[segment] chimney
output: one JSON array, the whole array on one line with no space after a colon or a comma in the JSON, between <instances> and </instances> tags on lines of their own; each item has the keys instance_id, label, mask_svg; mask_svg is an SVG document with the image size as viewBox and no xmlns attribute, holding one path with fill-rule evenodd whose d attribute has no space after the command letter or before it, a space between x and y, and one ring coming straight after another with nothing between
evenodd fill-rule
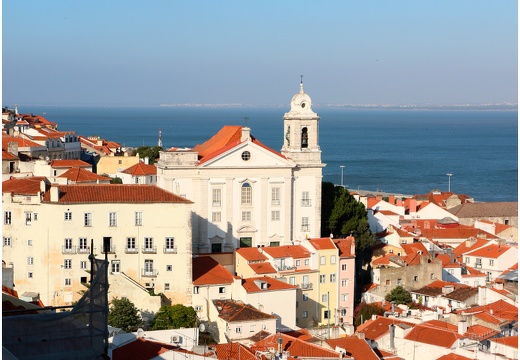
<instances>
[{"instance_id":1,"label":"chimney","mask_svg":"<svg viewBox=\"0 0 520 360\"><path fill-rule=\"evenodd\" d=\"M58 202L59 200L59 196L60 192L59 191L59 187L57 186L51 186L50 191L50 201L53 202Z\"/></svg>"},{"instance_id":2,"label":"chimney","mask_svg":"<svg viewBox=\"0 0 520 360\"><path fill-rule=\"evenodd\" d=\"M467 321L465 320L460 320L458 323L458 334L462 335L466 333L468 328Z\"/></svg>"},{"instance_id":3,"label":"chimney","mask_svg":"<svg viewBox=\"0 0 520 360\"><path fill-rule=\"evenodd\" d=\"M8 145L7 151L12 154L16 156L18 156L18 143L16 142L9 142Z\"/></svg>"},{"instance_id":4,"label":"chimney","mask_svg":"<svg viewBox=\"0 0 520 360\"><path fill-rule=\"evenodd\" d=\"M242 142L250 140L250 128L248 127L242 127L241 143Z\"/></svg>"},{"instance_id":5,"label":"chimney","mask_svg":"<svg viewBox=\"0 0 520 360\"><path fill-rule=\"evenodd\" d=\"M501 282L495 282L494 287L497 290L503 290L504 288L504 284Z\"/></svg>"},{"instance_id":6,"label":"chimney","mask_svg":"<svg viewBox=\"0 0 520 360\"><path fill-rule=\"evenodd\" d=\"M395 205L399 207L402 207L403 205L402 199L398 198L396 201Z\"/></svg>"},{"instance_id":7,"label":"chimney","mask_svg":"<svg viewBox=\"0 0 520 360\"><path fill-rule=\"evenodd\" d=\"M357 332L356 334L359 339L365 339L365 335L364 332Z\"/></svg>"},{"instance_id":8,"label":"chimney","mask_svg":"<svg viewBox=\"0 0 520 360\"><path fill-rule=\"evenodd\" d=\"M417 203L416 199L409 199L409 215L416 215Z\"/></svg>"},{"instance_id":9,"label":"chimney","mask_svg":"<svg viewBox=\"0 0 520 360\"><path fill-rule=\"evenodd\" d=\"M447 285L442 287L442 294L448 294L454 291L454 286L452 285Z\"/></svg>"},{"instance_id":10,"label":"chimney","mask_svg":"<svg viewBox=\"0 0 520 360\"><path fill-rule=\"evenodd\" d=\"M148 166L149 162L149 157L144 157L144 164L147 164Z\"/></svg>"},{"instance_id":11,"label":"chimney","mask_svg":"<svg viewBox=\"0 0 520 360\"><path fill-rule=\"evenodd\" d=\"M395 347L395 341L394 343L395 335L395 326L396 325L392 324L389 326L390 338L390 349L394 349Z\"/></svg>"},{"instance_id":12,"label":"chimney","mask_svg":"<svg viewBox=\"0 0 520 360\"><path fill-rule=\"evenodd\" d=\"M389 195L388 198L388 203L392 204L393 206L395 203L395 196L393 195Z\"/></svg>"},{"instance_id":13,"label":"chimney","mask_svg":"<svg viewBox=\"0 0 520 360\"><path fill-rule=\"evenodd\" d=\"M383 197L382 196L381 194L377 195L376 196L376 200L381 201Z\"/></svg>"}]
</instances>

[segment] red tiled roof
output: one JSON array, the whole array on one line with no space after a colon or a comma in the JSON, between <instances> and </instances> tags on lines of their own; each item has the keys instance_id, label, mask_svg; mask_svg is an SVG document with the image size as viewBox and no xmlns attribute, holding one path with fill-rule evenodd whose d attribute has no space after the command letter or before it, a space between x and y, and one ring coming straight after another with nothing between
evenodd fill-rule
<instances>
[{"instance_id":1,"label":"red tiled roof","mask_svg":"<svg viewBox=\"0 0 520 360\"><path fill-rule=\"evenodd\" d=\"M242 126L224 126L218 133L205 142L194 147L192 150L198 152L200 160L201 159L231 144L235 144L240 141L242 133Z\"/></svg>"},{"instance_id":2,"label":"red tiled roof","mask_svg":"<svg viewBox=\"0 0 520 360\"><path fill-rule=\"evenodd\" d=\"M236 322L256 320L264 320L275 319L278 317L260 311L248 304L244 304L244 303L240 301L229 300L212 300L219 313L220 318L227 322Z\"/></svg>"},{"instance_id":3,"label":"red tiled roof","mask_svg":"<svg viewBox=\"0 0 520 360\"><path fill-rule=\"evenodd\" d=\"M17 291L8 287L4 285L2 285L2 292L10 295L16 298L18 298L18 296Z\"/></svg>"},{"instance_id":4,"label":"red tiled roof","mask_svg":"<svg viewBox=\"0 0 520 360\"><path fill-rule=\"evenodd\" d=\"M248 247L244 247L236 250L237 253L242 256L245 260L250 261L264 261L268 259L263 253L263 248Z\"/></svg>"},{"instance_id":5,"label":"red tiled roof","mask_svg":"<svg viewBox=\"0 0 520 360\"><path fill-rule=\"evenodd\" d=\"M334 244L335 244L339 251L339 257L342 258L346 258L355 256L355 247L353 247L353 244L355 244L355 238L352 236L350 236L344 239L337 239L333 240Z\"/></svg>"},{"instance_id":6,"label":"red tiled roof","mask_svg":"<svg viewBox=\"0 0 520 360\"><path fill-rule=\"evenodd\" d=\"M156 357L161 354L170 350L178 349L180 347L162 343L161 343L143 339L144 338L138 338L131 342L121 346L117 348L112 351L112 360L124 360L128 359L139 360L148 360Z\"/></svg>"},{"instance_id":7,"label":"red tiled roof","mask_svg":"<svg viewBox=\"0 0 520 360\"><path fill-rule=\"evenodd\" d=\"M379 360L379 358L365 340L361 339L356 336L349 337L345 337L336 339L330 339L325 342L333 349L340 348L345 349L347 355L355 359L364 360Z\"/></svg>"},{"instance_id":8,"label":"red tiled roof","mask_svg":"<svg viewBox=\"0 0 520 360\"><path fill-rule=\"evenodd\" d=\"M263 262L259 263L253 263L249 264L250 268L255 272L255 274L261 275L266 274L273 274L277 273L276 269L268 262Z\"/></svg>"},{"instance_id":9,"label":"red tiled roof","mask_svg":"<svg viewBox=\"0 0 520 360\"><path fill-rule=\"evenodd\" d=\"M470 242L469 247L466 242L467 241L464 241L456 247L453 249L453 253L456 260L457 259L465 253L481 247L484 246L490 242L490 240L486 239L481 239L477 238L476 237L475 242Z\"/></svg>"},{"instance_id":10,"label":"red tiled roof","mask_svg":"<svg viewBox=\"0 0 520 360\"><path fill-rule=\"evenodd\" d=\"M236 342L228 343L219 344L215 345L216 349L216 353L217 359L222 360L256 360L255 354L247 347L241 344Z\"/></svg>"},{"instance_id":11,"label":"red tiled roof","mask_svg":"<svg viewBox=\"0 0 520 360\"><path fill-rule=\"evenodd\" d=\"M462 310L458 310L457 313L474 314L482 313L486 313L490 314L492 318L497 319L497 318L504 320L514 321L518 321L518 308L515 306L510 304L503 300L499 300L490 304L469 308Z\"/></svg>"},{"instance_id":12,"label":"red tiled roof","mask_svg":"<svg viewBox=\"0 0 520 360\"><path fill-rule=\"evenodd\" d=\"M327 237L328 238L318 238L310 239L308 240L311 245L317 250L323 250L336 249L335 245L331 239Z\"/></svg>"},{"instance_id":13,"label":"red tiled roof","mask_svg":"<svg viewBox=\"0 0 520 360\"><path fill-rule=\"evenodd\" d=\"M470 237L479 238L480 234L485 235L487 239L497 239L498 237L493 234L486 232L486 231L469 226L461 225L457 225L456 227L440 228L425 228L421 229L423 236L431 240L434 239L440 240L443 239L469 239Z\"/></svg>"},{"instance_id":14,"label":"red tiled roof","mask_svg":"<svg viewBox=\"0 0 520 360\"><path fill-rule=\"evenodd\" d=\"M232 284L234 277L225 267L209 256L198 256L193 259L192 266L192 277L193 285L209 285Z\"/></svg>"},{"instance_id":15,"label":"red tiled roof","mask_svg":"<svg viewBox=\"0 0 520 360\"><path fill-rule=\"evenodd\" d=\"M511 336L496 338L490 339L490 341L492 341L511 347L518 348L518 335L514 335L516 336Z\"/></svg>"},{"instance_id":16,"label":"red tiled roof","mask_svg":"<svg viewBox=\"0 0 520 360\"><path fill-rule=\"evenodd\" d=\"M259 277L242 279L242 285L246 291L249 293L270 291L283 290L290 290L297 289L297 286L291 285L285 282L280 281L270 277L264 276L263 277ZM257 282L263 282L267 283L267 289L262 289L258 287Z\"/></svg>"},{"instance_id":17,"label":"red tiled roof","mask_svg":"<svg viewBox=\"0 0 520 360\"><path fill-rule=\"evenodd\" d=\"M382 336L389 332L389 325L394 324L402 324L410 326L414 324L403 321L396 319L388 318L381 316L377 316L376 320L369 320L360 325L356 330L357 333L364 333L365 338L372 340L376 340Z\"/></svg>"},{"instance_id":18,"label":"red tiled roof","mask_svg":"<svg viewBox=\"0 0 520 360\"><path fill-rule=\"evenodd\" d=\"M458 334L455 325L455 329L445 328L440 328L442 327L428 325L427 323L423 323L415 326L405 337L405 339L432 345L447 348L451 348L456 341L463 336Z\"/></svg>"},{"instance_id":19,"label":"red tiled roof","mask_svg":"<svg viewBox=\"0 0 520 360\"><path fill-rule=\"evenodd\" d=\"M71 182L80 183L102 181L109 181L112 179L109 177L105 177L94 173L88 170L79 167L75 167L69 169L61 175L57 177L61 178L65 178Z\"/></svg>"},{"instance_id":20,"label":"red tiled roof","mask_svg":"<svg viewBox=\"0 0 520 360\"><path fill-rule=\"evenodd\" d=\"M468 337L472 339L477 339L480 341L482 341L494 336L500 334L500 331L491 329L491 328L481 325L477 324L469 327L464 335L464 337Z\"/></svg>"},{"instance_id":21,"label":"red tiled roof","mask_svg":"<svg viewBox=\"0 0 520 360\"><path fill-rule=\"evenodd\" d=\"M27 147L40 147L44 146L32 141L24 138L16 137L6 135L2 135L2 149L3 149L7 150L8 144L8 143L12 142L16 142L18 144L18 148Z\"/></svg>"},{"instance_id":22,"label":"red tiled roof","mask_svg":"<svg viewBox=\"0 0 520 360\"><path fill-rule=\"evenodd\" d=\"M88 163L81 160L73 159L69 159L71 160L52 160L49 165L53 168L65 168L78 167L83 168L88 167L92 167L92 165Z\"/></svg>"},{"instance_id":23,"label":"red tiled roof","mask_svg":"<svg viewBox=\"0 0 520 360\"><path fill-rule=\"evenodd\" d=\"M133 176L152 175L156 175L157 173L157 167L153 165L146 164L142 162L138 162L138 163L122 171L123 173L132 175Z\"/></svg>"},{"instance_id":24,"label":"red tiled roof","mask_svg":"<svg viewBox=\"0 0 520 360\"><path fill-rule=\"evenodd\" d=\"M491 258L496 259L501 256L508 251L511 247L509 246L499 245L495 244L491 244L489 245L475 250L471 252L466 253L463 255L475 256L487 258Z\"/></svg>"},{"instance_id":25,"label":"red tiled roof","mask_svg":"<svg viewBox=\"0 0 520 360\"><path fill-rule=\"evenodd\" d=\"M15 155L5 150L2 150L2 160L17 160L19 159L18 156Z\"/></svg>"},{"instance_id":26,"label":"red tiled roof","mask_svg":"<svg viewBox=\"0 0 520 360\"><path fill-rule=\"evenodd\" d=\"M24 195L37 195L41 190L40 186L41 182L45 180L45 177L33 177L29 178L12 178L3 182L2 185L2 193L10 193Z\"/></svg>"},{"instance_id":27,"label":"red tiled roof","mask_svg":"<svg viewBox=\"0 0 520 360\"><path fill-rule=\"evenodd\" d=\"M258 342L251 346L251 350L265 351L269 348L273 348L277 349L278 345L277 341L280 336L282 339L282 351L288 351L292 358L339 358L339 354L332 350L326 349L320 346L306 342L283 333L277 333L279 334L274 334Z\"/></svg>"},{"instance_id":28,"label":"red tiled roof","mask_svg":"<svg viewBox=\"0 0 520 360\"><path fill-rule=\"evenodd\" d=\"M442 356L437 359L438 360L472 360L474 359L470 358L460 355L453 353L449 353L447 354Z\"/></svg>"},{"instance_id":29,"label":"red tiled roof","mask_svg":"<svg viewBox=\"0 0 520 360\"><path fill-rule=\"evenodd\" d=\"M58 203L192 203L191 201L162 189L156 186L152 185L118 184L90 184L86 185L75 184L71 185L58 185L60 194ZM43 202L50 202L50 192L46 192Z\"/></svg>"},{"instance_id":30,"label":"red tiled roof","mask_svg":"<svg viewBox=\"0 0 520 360\"><path fill-rule=\"evenodd\" d=\"M301 245L286 245L288 246L283 246L263 247L262 250L274 258L282 258L289 257L297 259L298 258L306 258L310 257L310 252L306 248Z\"/></svg>"}]
</instances>

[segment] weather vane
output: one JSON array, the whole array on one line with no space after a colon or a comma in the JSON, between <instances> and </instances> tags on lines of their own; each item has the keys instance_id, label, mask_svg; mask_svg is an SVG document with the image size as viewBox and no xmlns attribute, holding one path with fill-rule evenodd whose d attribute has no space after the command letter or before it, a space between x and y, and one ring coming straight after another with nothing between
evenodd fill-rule
<instances>
[{"instance_id":1,"label":"weather vane","mask_svg":"<svg viewBox=\"0 0 520 360\"><path fill-rule=\"evenodd\" d=\"M300 75L301 81L302 84L303 82L303 75Z\"/></svg>"}]
</instances>

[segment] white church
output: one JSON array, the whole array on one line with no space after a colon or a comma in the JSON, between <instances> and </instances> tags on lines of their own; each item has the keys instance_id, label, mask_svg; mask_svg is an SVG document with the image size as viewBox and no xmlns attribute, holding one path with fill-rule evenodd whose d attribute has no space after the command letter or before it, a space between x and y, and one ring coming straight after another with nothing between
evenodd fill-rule
<instances>
[{"instance_id":1,"label":"white church","mask_svg":"<svg viewBox=\"0 0 520 360\"><path fill-rule=\"evenodd\" d=\"M269 148L252 136L250 128L239 126L225 126L207 141L190 149L173 149L161 152L157 167L157 186L193 201L192 233L194 253L208 253L229 252L241 247L291 245L294 241L320 236L322 168L326 165L321 162L321 152L318 142L318 129L319 115L312 110L311 98L305 92L300 82L300 91L291 99L290 110L283 116L284 122L284 143L280 152Z\"/></svg>"}]
</instances>

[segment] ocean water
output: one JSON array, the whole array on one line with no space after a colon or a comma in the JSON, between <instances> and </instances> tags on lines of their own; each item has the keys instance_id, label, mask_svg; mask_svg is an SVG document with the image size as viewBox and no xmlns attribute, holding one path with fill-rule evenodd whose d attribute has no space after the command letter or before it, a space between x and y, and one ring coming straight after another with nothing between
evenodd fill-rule
<instances>
[{"instance_id":1,"label":"ocean water","mask_svg":"<svg viewBox=\"0 0 520 360\"><path fill-rule=\"evenodd\" d=\"M518 115L516 111L367 110L324 108L314 106L313 110L320 114L319 141L322 152L322 161L328 165L323 169L324 181L341 184L341 166L344 166L342 183L352 189L410 194L426 193L434 189L448 191L448 173L453 174L450 179L451 191L469 195L477 201L518 201ZM192 147L207 140L225 125L249 125L252 135L269 147L279 151L283 143L283 115L290 107L243 107L239 108L181 107L57 107L33 106L19 108L20 112L44 115L47 119L58 123L60 130L72 130L83 136L98 135L106 139L116 141L127 147L136 147L144 145L155 146L158 140L158 129L162 130L163 147Z\"/></svg>"}]
</instances>

